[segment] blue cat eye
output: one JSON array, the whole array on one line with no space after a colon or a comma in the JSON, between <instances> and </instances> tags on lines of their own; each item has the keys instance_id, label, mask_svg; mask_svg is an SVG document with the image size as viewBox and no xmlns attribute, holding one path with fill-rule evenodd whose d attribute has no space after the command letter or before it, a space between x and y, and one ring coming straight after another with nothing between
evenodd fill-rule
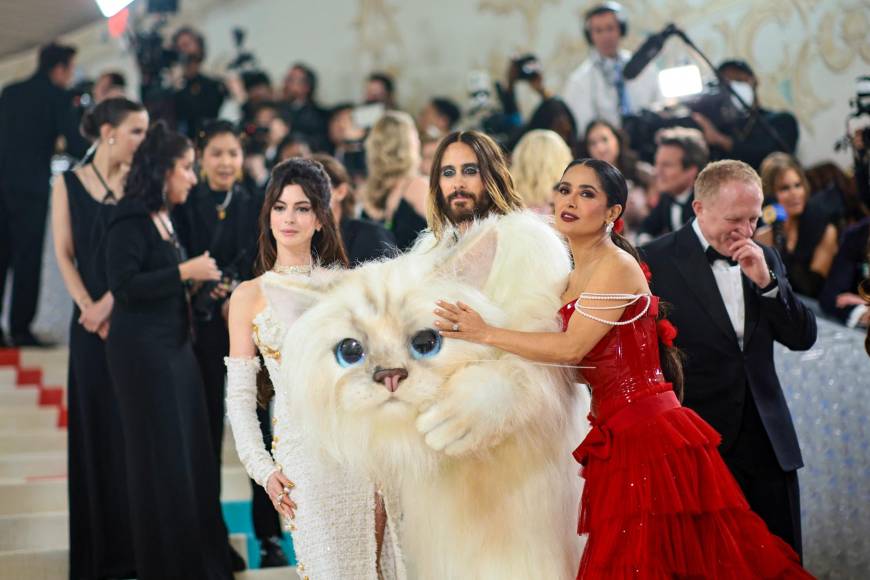
<instances>
[{"instance_id":1,"label":"blue cat eye","mask_svg":"<svg viewBox=\"0 0 870 580\"><path fill-rule=\"evenodd\" d=\"M334 350L336 360L341 367L346 368L356 365L363 361L365 357L365 352L361 343L355 339L351 338L345 338L338 343Z\"/></svg>"},{"instance_id":2,"label":"blue cat eye","mask_svg":"<svg viewBox=\"0 0 870 580\"><path fill-rule=\"evenodd\" d=\"M416 359L424 359L433 357L441 350L442 344L442 338L440 334L432 329L426 329L418 332L411 338L410 345L410 349L412 356Z\"/></svg>"}]
</instances>

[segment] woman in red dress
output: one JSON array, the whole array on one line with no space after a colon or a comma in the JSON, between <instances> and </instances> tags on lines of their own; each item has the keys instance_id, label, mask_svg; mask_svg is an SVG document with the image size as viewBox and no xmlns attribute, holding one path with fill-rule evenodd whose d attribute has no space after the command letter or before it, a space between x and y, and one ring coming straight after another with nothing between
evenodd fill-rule
<instances>
[{"instance_id":1,"label":"woman in red dress","mask_svg":"<svg viewBox=\"0 0 870 580\"><path fill-rule=\"evenodd\" d=\"M575 451L585 482L580 509L579 533L589 535L577 578L638 579L705 578L810 578L793 550L781 539L771 534L762 520L752 511L718 452L719 434L693 411L681 406L673 386L680 390L682 380L678 354L672 344L676 331L663 317L658 298L650 294L647 276L634 248L613 230L627 202L627 186L619 171L605 162L587 159L572 162L565 171L555 199L555 226L569 241L575 265L563 296L563 333L528 333L488 326L476 311L461 303L439 302L435 312L444 320L435 323L444 336L487 344L545 364L580 364L592 392L591 431ZM660 346L668 373L675 383L666 382L660 363Z\"/></svg>"}]
</instances>

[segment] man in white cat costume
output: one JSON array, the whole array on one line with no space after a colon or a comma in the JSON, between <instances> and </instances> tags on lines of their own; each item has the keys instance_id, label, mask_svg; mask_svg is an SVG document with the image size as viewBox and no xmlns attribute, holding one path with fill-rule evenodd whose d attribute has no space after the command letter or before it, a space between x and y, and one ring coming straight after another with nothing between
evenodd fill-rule
<instances>
[{"instance_id":1,"label":"man in white cat costume","mask_svg":"<svg viewBox=\"0 0 870 580\"><path fill-rule=\"evenodd\" d=\"M580 481L571 451L583 437L581 424L589 406L563 369L533 364L488 347L443 339L433 329L435 300L442 298L465 301L495 323L530 331L550 331L558 329L557 313L571 264L564 244L547 224L530 213L500 207L498 198L467 187L476 172L489 193L493 176L478 160L460 158L446 144L439 147L433 172L433 197L430 215L444 215L449 223L432 223L433 234L406 254L387 262L373 263L351 271L318 271L309 280L283 279L263 288L289 329L282 347L284 396L276 400L277 438L283 424L315 434L328 454L380 483L404 554L409 578L432 579L574 578L582 547L576 533ZM507 213L474 223L457 217L470 213L474 217L488 213ZM457 178L463 183L448 191L444 178Z\"/></svg>"}]
</instances>

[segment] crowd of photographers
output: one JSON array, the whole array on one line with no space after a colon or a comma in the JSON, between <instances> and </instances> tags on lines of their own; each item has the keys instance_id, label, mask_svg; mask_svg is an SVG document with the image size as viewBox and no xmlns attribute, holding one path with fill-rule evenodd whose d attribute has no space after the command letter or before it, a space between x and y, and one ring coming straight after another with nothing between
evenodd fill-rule
<instances>
[{"instance_id":1,"label":"crowd of photographers","mask_svg":"<svg viewBox=\"0 0 870 580\"><path fill-rule=\"evenodd\" d=\"M620 169L630 186L621 233L640 245L682 227L693 219L694 181L710 160L735 159L747 162L761 174L766 205L754 239L780 251L792 287L846 327L870 326L870 308L860 289L870 276L870 154L870 128L849 130L847 142L855 157L848 174L832 162L804 168L795 156L800 130L793 113L766 109L759 99L758 79L749 63L731 58L717 65L717 87L674 105L662 99L655 64L640 65L622 45L630 24L621 6L610 1L588 10L581 23L590 53L557 92L546 81L544 64L531 53L509 59L505 76L493 84L484 74L469 77L467 104L442 96L430 97L414 116L404 111L396 79L383 72L372 72L356 96L328 106L319 101L317 72L302 62L292 64L278 83L256 65L256 57L242 49L244 34L234 31L238 55L223 76L208 76L203 69L208 56L205 36L191 27L178 28L165 43L160 26L133 42L140 75L140 94L133 95L122 73L110 70L72 89L76 49L53 43L41 48L37 70L29 79L6 86L0 96L0 298L12 272L8 335L0 330L0 346L47 346L30 331L37 309L54 154L61 151L81 163L55 180L52 222L58 265L62 272L81 271L80 286L102 278L100 272L85 270L78 254L95 233L76 228L117 200L131 165L153 166L170 152L140 147L149 125L159 120L188 137L196 149L196 162L183 170L190 194L161 226L178 252L221 278L204 276L185 293L194 352L205 393L201 400L219 465L223 438L228 297L239 282L253 278L259 216L272 167L291 157L312 158L323 166L331 182L330 208L351 266L409 248L426 225L426 200L439 176L432 160L441 139L454 130L475 129L488 133L507 152L516 189L529 209L552 217L554 189L572 158L593 157ZM75 510L89 492L76 462L86 455L83 434L96 423L84 421L83 407L96 404L110 421L118 414L100 401L78 400L110 382L98 366L75 372L70 364L70 537L87 536L87 518ZM70 342L70 360L102 360L113 298L107 290L98 301L71 288L76 307L70 337L95 349L93 357ZM278 519L264 490L254 483L252 510L262 566L287 566ZM851 117L870 117L870 79L863 80ZM71 545L71 576L88 577L82 571L87 548ZM524 115L517 100L523 83L537 95L534 110ZM188 141L171 132L180 149L193 158ZM265 442L269 440L267 409L260 410ZM245 567L242 558L231 550L234 570Z\"/></svg>"},{"instance_id":2,"label":"crowd of photographers","mask_svg":"<svg viewBox=\"0 0 870 580\"><path fill-rule=\"evenodd\" d=\"M766 109L759 98L758 79L748 62L730 59L718 64L717 75L731 90L714 89L664 109L654 63L629 80L622 72L633 55L621 45L630 25L622 7L609 1L586 12L582 25L590 53L557 92L546 81L543 63L530 53L509 60L505 78L493 83L479 76L469 81L469 102L462 104L442 95L429 99L414 118L419 164L404 170L424 176L439 138L454 129L477 128L491 134L512 156L517 175L535 174L534 183L523 187L530 205L547 211L550 185L559 175L538 175L547 159L592 156L616 165L632 184L626 216L626 233L640 243L676 229L692 218L692 185L696 174L711 160L730 158L746 161L762 174L768 206L757 239L780 249L799 292L819 300L824 311L850 325L868 325L868 311L857 296L856 285L866 274L868 183L867 129L849 135L855 162L849 176L832 163L804 169L795 156L800 131L793 113ZM368 76L358 98L327 106L318 100L318 73L303 62L292 64L278 83L258 67L251 53L241 52L224 77L210 76L202 71L208 55L205 36L191 27L181 27L166 42L159 33L140 40L137 50L142 91L133 96L121 72L108 71L70 93L75 49L54 44L43 47L35 76L4 89L0 110L0 289L7 271L14 271L9 336L0 339L16 345L40 344L29 330L36 310L49 183L48 170L60 135L69 154L80 159L88 146L76 129L80 110L117 96L137 97L146 106L152 122L161 118L196 142L211 121L228 118L238 130L243 156L243 183L254 192L264 189L271 167L287 157L326 154L340 162L360 195L348 212L366 210L367 199L380 195L364 186L374 170L367 161L378 156L367 144L384 114L403 108L394 77L380 71ZM516 99L518 85L526 83L540 100L530 115L522 115ZM867 95L856 103L856 115L869 113ZM397 140L390 136L378 141L394 147ZM236 30L238 48L244 35Z\"/></svg>"}]
</instances>

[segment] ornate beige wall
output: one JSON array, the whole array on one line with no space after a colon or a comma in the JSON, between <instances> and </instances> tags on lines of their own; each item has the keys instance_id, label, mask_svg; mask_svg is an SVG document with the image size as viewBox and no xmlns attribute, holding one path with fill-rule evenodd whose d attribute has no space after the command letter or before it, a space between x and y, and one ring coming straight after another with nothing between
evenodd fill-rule
<instances>
[{"instance_id":1,"label":"ornate beige wall","mask_svg":"<svg viewBox=\"0 0 870 580\"><path fill-rule=\"evenodd\" d=\"M299 59L313 65L321 75L321 101L328 103L359 98L365 73L377 68L390 71L399 77L399 101L407 110L416 111L428 95L446 94L464 103L468 72L485 69L495 78L503 77L509 55L531 50L543 59L548 86L558 92L569 72L582 61L588 50L580 34L582 13L595 2L562 0L328 0L314 3L286 0L190 0L180 3L189 10L176 20L204 28L210 45L209 65L216 68L232 59L231 28L238 25L249 31L249 45L278 82L289 64ZM791 109L801 122L800 157L807 163L833 158L847 165L848 155L835 155L831 147L842 135L856 76L870 73L870 0L624 0L630 20L629 47L635 47L649 34L673 20L716 62L727 57L742 57L752 64L760 78L760 96L766 107ZM130 58L97 26L72 36L83 49L80 63L89 75L111 65L134 71ZM0 82L25 74L32 66L31 54L0 61ZM686 62L693 59L677 39L670 40L659 64ZM534 105L532 98L525 98L525 107Z\"/></svg>"}]
</instances>

